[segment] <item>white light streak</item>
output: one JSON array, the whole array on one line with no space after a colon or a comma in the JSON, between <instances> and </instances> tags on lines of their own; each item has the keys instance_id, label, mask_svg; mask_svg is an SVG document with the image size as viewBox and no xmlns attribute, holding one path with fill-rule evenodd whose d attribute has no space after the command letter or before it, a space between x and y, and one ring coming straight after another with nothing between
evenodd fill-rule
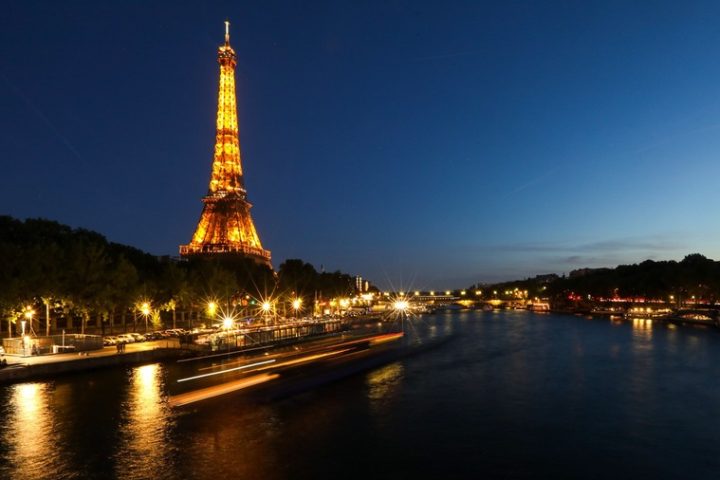
<instances>
[{"instance_id":1,"label":"white light streak","mask_svg":"<svg viewBox=\"0 0 720 480\"><path fill-rule=\"evenodd\" d=\"M180 379L177 380L178 383L184 382L212 376L224 373L241 370L257 366L273 363L277 360L273 359L245 365L229 369L193 376Z\"/></svg>"}]
</instances>

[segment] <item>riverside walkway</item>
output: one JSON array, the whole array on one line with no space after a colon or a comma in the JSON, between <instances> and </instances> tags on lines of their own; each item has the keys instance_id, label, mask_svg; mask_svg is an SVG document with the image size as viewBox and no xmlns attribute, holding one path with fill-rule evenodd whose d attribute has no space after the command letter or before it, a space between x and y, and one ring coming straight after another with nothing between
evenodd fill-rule
<instances>
[{"instance_id":1,"label":"riverside walkway","mask_svg":"<svg viewBox=\"0 0 720 480\"><path fill-rule=\"evenodd\" d=\"M14 354L7 354L3 357L8 363L8 367L0 369L0 383L24 381L31 378L50 377L59 374L109 367L114 367L174 359L185 356L196 356L233 353L260 347L271 348L306 342L324 336L333 336L350 329L349 322L337 319L310 321L294 321L275 325L216 332L212 334L196 334L189 337L196 340L200 337L206 337L204 342L191 341L188 337L182 342L176 337L160 340L126 344L123 352L118 352L116 345L88 351L47 355L21 356ZM375 319L365 319L362 323L371 323L375 326ZM353 322L353 328L359 328L358 322Z\"/></svg>"},{"instance_id":2,"label":"riverside walkway","mask_svg":"<svg viewBox=\"0 0 720 480\"><path fill-rule=\"evenodd\" d=\"M128 344L123 352L118 352L116 346L108 346L99 350L77 353L68 353L34 356L3 355L9 366L0 370L0 383L20 381L32 378L112 366L129 365L178 357L184 353L177 338Z\"/></svg>"}]
</instances>

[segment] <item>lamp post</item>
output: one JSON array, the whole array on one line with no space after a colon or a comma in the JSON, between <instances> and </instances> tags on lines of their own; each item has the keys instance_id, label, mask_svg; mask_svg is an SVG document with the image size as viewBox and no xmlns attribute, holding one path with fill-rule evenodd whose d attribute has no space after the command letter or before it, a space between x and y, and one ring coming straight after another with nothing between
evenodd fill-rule
<instances>
[{"instance_id":1,"label":"lamp post","mask_svg":"<svg viewBox=\"0 0 720 480\"><path fill-rule=\"evenodd\" d=\"M31 331L33 330L32 325L32 320L35 312L34 311L31 306L27 306L25 310L23 315L26 320L30 322L29 326ZM25 322L24 320L22 324L23 326L23 334L24 336L25 328Z\"/></svg>"},{"instance_id":2,"label":"lamp post","mask_svg":"<svg viewBox=\"0 0 720 480\"><path fill-rule=\"evenodd\" d=\"M212 321L214 321L218 306L216 302L212 300L208 302L206 311L207 315L208 318Z\"/></svg>"},{"instance_id":3,"label":"lamp post","mask_svg":"<svg viewBox=\"0 0 720 480\"><path fill-rule=\"evenodd\" d=\"M29 329L32 333L33 329L32 322L35 312L31 306L27 306L23 314L24 319L21 322L22 335L23 355L27 357L27 343L28 339L26 335L26 326L29 321Z\"/></svg>"},{"instance_id":4,"label":"lamp post","mask_svg":"<svg viewBox=\"0 0 720 480\"><path fill-rule=\"evenodd\" d=\"M147 334L148 330L148 316L150 315L151 311L150 304L147 302L143 302L141 306L141 312L144 317L145 321L145 331Z\"/></svg>"},{"instance_id":5,"label":"lamp post","mask_svg":"<svg viewBox=\"0 0 720 480\"><path fill-rule=\"evenodd\" d=\"M231 330L235 329L235 321L233 317L229 315L224 315L223 320L222 327L224 331L224 335L223 338L225 343L228 350L230 349L229 335ZM237 347L237 333L236 331L234 336L235 340L235 347Z\"/></svg>"},{"instance_id":6,"label":"lamp post","mask_svg":"<svg viewBox=\"0 0 720 480\"><path fill-rule=\"evenodd\" d=\"M272 305L270 301L264 301L261 306L261 307L263 314L266 318L265 319L267 324L267 317L272 309Z\"/></svg>"},{"instance_id":7,"label":"lamp post","mask_svg":"<svg viewBox=\"0 0 720 480\"><path fill-rule=\"evenodd\" d=\"M299 298L295 298L292 302L292 306L294 310L295 314L296 321L298 317L298 313L302 305L302 299L298 297Z\"/></svg>"},{"instance_id":8,"label":"lamp post","mask_svg":"<svg viewBox=\"0 0 720 480\"><path fill-rule=\"evenodd\" d=\"M396 300L393 305L394 310L400 315L401 319L401 330L404 334L404 324L405 316L409 307L409 304L407 300L402 299L400 300Z\"/></svg>"}]
</instances>

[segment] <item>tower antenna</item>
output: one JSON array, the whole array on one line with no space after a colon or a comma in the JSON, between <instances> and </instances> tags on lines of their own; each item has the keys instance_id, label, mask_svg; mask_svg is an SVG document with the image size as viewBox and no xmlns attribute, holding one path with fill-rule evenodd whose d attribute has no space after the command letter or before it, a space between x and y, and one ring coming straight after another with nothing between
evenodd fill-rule
<instances>
[{"instance_id":1,"label":"tower antenna","mask_svg":"<svg viewBox=\"0 0 720 480\"><path fill-rule=\"evenodd\" d=\"M229 24L230 24L229 20L225 20L225 43L228 44L229 44Z\"/></svg>"}]
</instances>

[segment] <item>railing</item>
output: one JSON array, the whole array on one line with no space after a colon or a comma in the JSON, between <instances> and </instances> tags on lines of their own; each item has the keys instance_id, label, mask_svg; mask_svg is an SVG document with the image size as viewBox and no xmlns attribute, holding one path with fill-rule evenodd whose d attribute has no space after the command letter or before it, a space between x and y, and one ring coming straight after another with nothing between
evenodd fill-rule
<instances>
[{"instance_id":1,"label":"railing","mask_svg":"<svg viewBox=\"0 0 720 480\"><path fill-rule=\"evenodd\" d=\"M55 353L77 352L101 349L103 348L103 341L101 336L76 334L68 334L64 335L56 335L44 337L31 337L29 336L3 339L3 348L7 354L28 356Z\"/></svg>"},{"instance_id":2,"label":"railing","mask_svg":"<svg viewBox=\"0 0 720 480\"><path fill-rule=\"evenodd\" d=\"M245 329L226 331L210 334L188 335L181 339L181 346L196 350L208 350L212 351L233 349L273 344L280 344L291 341L296 341L302 338L307 338L341 332L349 327L348 322L341 320L332 320L301 324L279 325L267 327L258 327L250 329Z\"/></svg>"},{"instance_id":3,"label":"railing","mask_svg":"<svg viewBox=\"0 0 720 480\"><path fill-rule=\"evenodd\" d=\"M251 255L263 258L269 260L271 257L271 252L263 249L241 244L202 244L196 245L190 244L180 246L180 255L211 253L242 253L247 255Z\"/></svg>"}]
</instances>

